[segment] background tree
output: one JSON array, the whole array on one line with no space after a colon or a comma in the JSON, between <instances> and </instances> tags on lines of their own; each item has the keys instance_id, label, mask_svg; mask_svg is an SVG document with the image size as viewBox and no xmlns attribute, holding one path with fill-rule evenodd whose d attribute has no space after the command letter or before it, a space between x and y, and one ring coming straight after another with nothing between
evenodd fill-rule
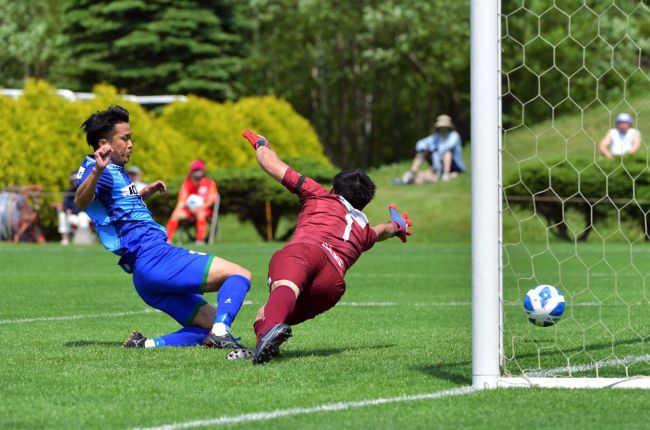
<instances>
[{"instance_id":1,"label":"background tree","mask_svg":"<svg viewBox=\"0 0 650 430\"><path fill-rule=\"evenodd\" d=\"M57 0L22 1L6 0L0 0L0 57L0 87L11 88L21 88L28 77L61 80L60 67L65 61L65 48L66 37L61 31L61 1Z\"/></svg>"},{"instance_id":2,"label":"background tree","mask_svg":"<svg viewBox=\"0 0 650 430\"><path fill-rule=\"evenodd\" d=\"M253 26L250 36L252 52L244 77L246 88L257 93L274 93L286 98L314 124L330 158L340 166L377 164L412 154L415 139L425 136L430 130L436 115L446 112L453 116L463 134L467 135L469 104L469 6L464 2L443 0L433 3L414 0L361 0L353 2L338 0L324 2L316 0L249 0L246 13Z\"/></svg>"},{"instance_id":3,"label":"background tree","mask_svg":"<svg viewBox=\"0 0 650 430\"><path fill-rule=\"evenodd\" d=\"M233 0L120 0L108 2L97 0L69 1L65 10L66 29L72 54L76 60L68 72L78 80L78 88L90 89L94 83L105 81L136 94L191 93L219 100L234 98L238 91L237 79L245 51L240 35L242 24Z\"/></svg>"}]
</instances>

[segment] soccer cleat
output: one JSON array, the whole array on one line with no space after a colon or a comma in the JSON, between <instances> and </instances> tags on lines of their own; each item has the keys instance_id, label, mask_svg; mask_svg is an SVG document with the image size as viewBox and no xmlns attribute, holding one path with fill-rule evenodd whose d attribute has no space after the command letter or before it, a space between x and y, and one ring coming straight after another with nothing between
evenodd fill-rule
<instances>
[{"instance_id":1,"label":"soccer cleat","mask_svg":"<svg viewBox=\"0 0 650 430\"><path fill-rule=\"evenodd\" d=\"M147 338L139 332L135 331L126 339L127 340L123 343L122 348L145 348L145 342Z\"/></svg>"},{"instance_id":2,"label":"soccer cleat","mask_svg":"<svg viewBox=\"0 0 650 430\"><path fill-rule=\"evenodd\" d=\"M272 327L263 334L258 343L253 358L253 364L262 364L276 357L279 353L279 349L280 345L292 336L291 327L287 324L281 323Z\"/></svg>"},{"instance_id":3,"label":"soccer cleat","mask_svg":"<svg viewBox=\"0 0 650 430\"><path fill-rule=\"evenodd\" d=\"M205 337L202 343L205 346L209 348L228 349L248 349L243 346L237 342L238 338L236 339L229 333L224 335L218 336L211 332Z\"/></svg>"},{"instance_id":4,"label":"soccer cleat","mask_svg":"<svg viewBox=\"0 0 650 430\"><path fill-rule=\"evenodd\" d=\"M226 359L230 361L243 360L248 360L253 358L255 351L251 349L245 348L238 348L231 351L227 354Z\"/></svg>"}]
</instances>

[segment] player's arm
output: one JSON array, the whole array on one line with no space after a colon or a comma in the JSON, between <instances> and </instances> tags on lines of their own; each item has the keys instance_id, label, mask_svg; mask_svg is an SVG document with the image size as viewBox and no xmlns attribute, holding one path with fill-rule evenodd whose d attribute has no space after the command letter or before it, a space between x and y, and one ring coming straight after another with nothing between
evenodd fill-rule
<instances>
[{"instance_id":1,"label":"player's arm","mask_svg":"<svg viewBox=\"0 0 650 430\"><path fill-rule=\"evenodd\" d=\"M406 236L411 235L410 226L412 225L412 221L408 219L408 215L405 211L401 216L397 211L397 208L395 204L390 204L389 207L390 220L386 223L376 225L372 227L377 236L377 241L382 241L396 236L399 237L402 242L406 242Z\"/></svg>"},{"instance_id":2,"label":"player's arm","mask_svg":"<svg viewBox=\"0 0 650 430\"><path fill-rule=\"evenodd\" d=\"M142 199L145 200L149 198L157 192L162 192L166 191L167 187L165 182L158 180L144 187L139 193Z\"/></svg>"},{"instance_id":3,"label":"player's arm","mask_svg":"<svg viewBox=\"0 0 650 430\"><path fill-rule=\"evenodd\" d=\"M108 145L102 145L95 151L93 155L96 163L91 172L80 186L79 185L75 193L74 203L78 208L82 210L92 202L95 196L95 190L101 174L110 161L110 155L112 148Z\"/></svg>"},{"instance_id":4,"label":"player's arm","mask_svg":"<svg viewBox=\"0 0 650 430\"><path fill-rule=\"evenodd\" d=\"M249 130L247 130L242 133L242 137L246 138L256 151L257 160L261 168L274 179L278 182L281 183L289 166L280 159L270 145L267 139L254 133Z\"/></svg>"}]
</instances>

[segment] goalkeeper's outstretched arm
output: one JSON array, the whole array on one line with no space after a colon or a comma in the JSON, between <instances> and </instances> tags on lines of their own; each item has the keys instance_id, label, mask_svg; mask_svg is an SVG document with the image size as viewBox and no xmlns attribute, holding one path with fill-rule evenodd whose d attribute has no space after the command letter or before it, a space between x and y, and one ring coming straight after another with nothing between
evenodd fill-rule
<instances>
[{"instance_id":1,"label":"goalkeeper's outstretched arm","mask_svg":"<svg viewBox=\"0 0 650 430\"><path fill-rule=\"evenodd\" d=\"M254 133L250 130L246 130L241 135L249 141L249 142L256 151L256 157L259 164L267 174L280 183L282 183L283 178L289 166L280 159L272 148L267 139Z\"/></svg>"}]
</instances>

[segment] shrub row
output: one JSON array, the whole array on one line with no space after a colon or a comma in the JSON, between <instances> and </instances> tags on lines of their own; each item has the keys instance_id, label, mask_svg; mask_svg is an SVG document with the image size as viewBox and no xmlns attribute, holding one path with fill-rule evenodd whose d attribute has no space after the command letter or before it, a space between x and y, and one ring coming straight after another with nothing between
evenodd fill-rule
<instances>
[{"instance_id":1,"label":"shrub row","mask_svg":"<svg viewBox=\"0 0 650 430\"><path fill-rule=\"evenodd\" d=\"M536 160L523 164L518 173L504 181L504 195L509 205L521 207L543 216L561 238L571 241L566 224L566 211L573 210L583 215L585 226L577 236L577 240L586 240L595 224L607 218L614 217L620 221L627 220L638 222L645 234L646 239L650 239L648 232L648 214L650 210L650 168L643 157L632 156L608 160L595 160L588 158L582 158L546 160Z\"/></svg>"},{"instance_id":2,"label":"shrub row","mask_svg":"<svg viewBox=\"0 0 650 430\"><path fill-rule=\"evenodd\" d=\"M186 173L191 160L198 158L206 160L208 169L245 167L255 165L255 154L240 135L242 130L249 128L266 135L283 157L300 156L322 166L329 165L317 136L308 122L293 110L287 102L273 97L253 97L222 104L190 96L187 102L178 102L165 106L160 115L155 115L136 103L124 100L113 86L101 85L94 89L96 96L94 100L70 102L57 95L53 87L43 81L28 81L25 86L23 96L16 99L0 96L0 189L13 185L40 184L46 192L64 191L68 186L69 173L77 168L90 149L79 129L80 124L91 114L112 104L120 104L130 111L133 131L134 151L130 163L142 167L145 180L151 181L159 179L178 184ZM55 227L54 212L42 211L42 222L51 237ZM40 207L49 207L53 200L61 201L59 195L46 198Z\"/></svg>"}]
</instances>

